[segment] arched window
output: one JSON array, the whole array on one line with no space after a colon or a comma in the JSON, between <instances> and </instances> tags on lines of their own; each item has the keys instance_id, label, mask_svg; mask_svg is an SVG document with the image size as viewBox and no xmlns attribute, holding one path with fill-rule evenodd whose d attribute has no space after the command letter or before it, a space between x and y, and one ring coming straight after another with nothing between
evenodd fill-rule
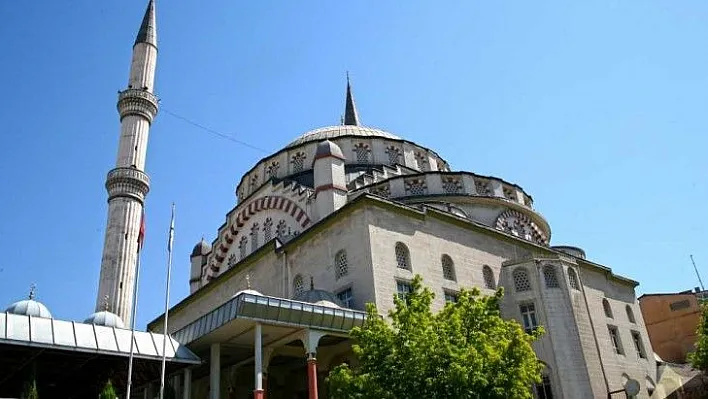
<instances>
[{"instance_id":1,"label":"arched window","mask_svg":"<svg viewBox=\"0 0 708 399\"><path fill-rule=\"evenodd\" d=\"M444 254L441 259L442 268L443 276L446 280L456 281L456 276L454 267L454 263L450 256L446 254Z\"/></svg>"},{"instance_id":2,"label":"arched window","mask_svg":"<svg viewBox=\"0 0 708 399\"><path fill-rule=\"evenodd\" d=\"M291 160L293 173L301 172L304 168L304 164L306 159L306 157L305 153L301 152L297 152L292 158Z\"/></svg>"},{"instance_id":3,"label":"arched window","mask_svg":"<svg viewBox=\"0 0 708 399\"><path fill-rule=\"evenodd\" d=\"M359 143L355 145L354 146L354 151L356 154L357 162L360 163L368 163L369 161L369 154L370 150L368 145L364 143Z\"/></svg>"},{"instance_id":4,"label":"arched window","mask_svg":"<svg viewBox=\"0 0 708 399\"><path fill-rule=\"evenodd\" d=\"M388 156L389 164L394 165L399 163L400 158L401 154L399 149L392 145L387 147L386 152Z\"/></svg>"},{"instance_id":5,"label":"arched window","mask_svg":"<svg viewBox=\"0 0 708 399\"><path fill-rule=\"evenodd\" d=\"M489 266L485 265L483 267L483 277L485 285L486 288L491 289L496 289L496 284L494 274L492 270Z\"/></svg>"},{"instance_id":6,"label":"arched window","mask_svg":"<svg viewBox=\"0 0 708 399\"><path fill-rule=\"evenodd\" d=\"M284 220L280 220L277 225L276 228L276 232L277 238L281 239L281 240L285 237L286 233L287 226L285 221Z\"/></svg>"},{"instance_id":7,"label":"arched window","mask_svg":"<svg viewBox=\"0 0 708 399\"><path fill-rule=\"evenodd\" d=\"M610 304L609 303L606 298L605 300L604 297L602 303L605 315L609 318L613 318L613 315Z\"/></svg>"},{"instance_id":8,"label":"arched window","mask_svg":"<svg viewBox=\"0 0 708 399\"><path fill-rule=\"evenodd\" d=\"M542 375L542 379L541 383L537 383L534 387L535 393L535 397L539 399L552 399L553 397L550 376L546 371Z\"/></svg>"},{"instance_id":9,"label":"arched window","mask_svg":"<svg viewBox=\"0 0 708 399\"><path fill-rule=\"evenodd\" d=\"M259 238L258 240L259 234L259 225L258 223L254 223L251 229L251 252L255 252L258 249L259 245Z\"/></svg>"},{"instance_id":10,"label":"arched window","mask_svg":"<svg viewBox=\"0 0 708 399\"><path fill-rule=\"evenodd\" d=\"M240 259L244 259L246 257L247 253L247 245L248 239L244 234L240 239L239 243Z\"/></svg>"},{"instance_id":11,"label":"arched window","mask_svg":"<svg viewBox=\"0 0 708 399\"><path fill-rule=\"evenodd\" d=\"M297 274L293 280L293 296L295 296L300 293L304 290L304 281L302 275L298 274Z\"/></svg>"},{"instance_id":12,"label":"arched window","mask_svg":"<svg viewBox=\"0 0 708 399\"><path fill-rule=\"evenodd\" d=\"M264 222L263 228L264 236L264 243L269 242L272 238L272 228L273 224L272 220L269 216Z\"/></svg>"},{"instance_id":13,"label":"arched window","mask_svg":"<svg viewBox=\"0 0 708 399\"><path fill-rule=\"evenodd\" d=\"M556 273L556 269L551 265L545 265L543 269L543 273L545 282L547 288L559 288L559 284Z\"/></svg>"},{"instance_id":14,"label":"arched window","mask_svg":"<svg viewBox=\"0 0 708 399\"><path fill-rule=\"evenodd\" d=\"M335 254L335 276L337 280L344 276L348 274L348 268L347 255L345 250L341 250Z\"/></svg>"},{"instance_id":15,"label":"arched window","mask_svg":"<svg viewBox=\"0 0 708 399\"><path fill-rule=\"evenodd\" d=\"M402 269L411 270L410 254L408 249L406 245L402 243L398 242L395 246L395 252L397 267Z\"/></svg>"},{"instance_id":16,"label":"arched window","mask_svg":"<svg viewBox=\"0 0 708 399\"><path fill-rule=\"evenodd\" d=\"M629 305L626 305L626 311L628 320L632 323L636 323L633 311Z\"/></svg>"},{"instance_id":17,"label":"arched window","mask_svg":"<svg viewBox=\"0 0 708 399\"><path fill-rule=\"evenodd\" d=\"M570 287L575 290L580 290L580 286L578 280L576 272L572 268L568 268L568 275Z\"/></svg>"},{"instance_id":18,"label":"arched window","mask_svg":"<svg viewBox=\"0 0 708 399\"><path fill-rule=\"evenodd\" d=\"M530 281L527 270L524 268L517 268L513 273L513 278L515 290L516 292L531 291L531 286Z\"/></svg>"}]
</instances>

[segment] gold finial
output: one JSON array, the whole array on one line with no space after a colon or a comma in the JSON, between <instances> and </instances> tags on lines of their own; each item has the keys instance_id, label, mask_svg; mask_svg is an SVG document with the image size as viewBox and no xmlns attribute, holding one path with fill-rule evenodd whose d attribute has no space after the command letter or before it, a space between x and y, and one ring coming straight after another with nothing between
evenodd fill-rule
<instances>
[{"instance_id":1,"label":"gold finial","mask_svg":"<svg viewBox=\"0 0 708 399\"><path fill-rule=\"evenodd\" d=\"M246 277L247 289L251 290L249 289L251 289L250 279L250 275L251 274L247 273L245 279Z\"/></svg>"},{"instance_id":2,"label":"gold finial","mask_svg":"<svg viewBox=\"0 0 708 399\"><path fill-rule=\"evenodd\" d=\"M29 299L32 300L35 298L36 292L36 284L32 283L30 286Z\"/></svg>"},{"instance_id":3,"label":"gold finial","mask_svg":"<svg viewBox=\"0 0 708 399\"><path fill-rule=\"evenodd\" d=\"M104 303L103 310L105 311L109 311L110 307L109 306L109 297L110 296L106 295L104 297Z\"/></svg>"}]
</instances>

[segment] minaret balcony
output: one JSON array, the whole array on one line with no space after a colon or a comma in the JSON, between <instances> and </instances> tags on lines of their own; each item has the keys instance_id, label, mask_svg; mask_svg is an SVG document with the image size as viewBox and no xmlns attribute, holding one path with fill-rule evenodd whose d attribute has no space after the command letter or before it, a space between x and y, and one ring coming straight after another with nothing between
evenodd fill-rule
<instances>
[{"instance_id":1,"label":"minaret balcony","mask_svg":"<svg viewBox=\"0 0 708 399\"><path fill-rule=\"evenodd\" d=\"M151 123L158 111L158 98L152 93L146 90L140 89L131 89L133 88L119 92L117 107L120 115L121 120L128 115L136 115L144 117Z\"/></svg>"},{"instance_id":2,"label":"minaret balcony","mask_svg":"<svg viewBox=\"0 0 708 399\"><path fill-rule=\"evenodd\" d=\"M120 167L112 170L108 173L105 185L109 195L109 201L114 198L119 197L125 197L135 199L142 203L149 190L150 179L146 173L135 168L129 167Z\"/></svg>"}]
</instances>

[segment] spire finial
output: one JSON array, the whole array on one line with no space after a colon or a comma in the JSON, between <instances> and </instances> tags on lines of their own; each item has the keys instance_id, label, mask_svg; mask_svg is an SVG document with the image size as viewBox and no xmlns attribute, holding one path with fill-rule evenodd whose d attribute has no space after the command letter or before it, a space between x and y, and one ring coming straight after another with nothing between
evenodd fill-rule
<instances>
[{"instance_id":1,"label":"spire finial","mask_svg":"<svg viewBox=\"0 0 708 399\"><path fill-rule=\"evenodd\" d=\"M246 277L247 289L249 290L251 289L250 278L250 273L247 273L245 279Z\"/></svg>"},{"instance_id":2,"label":"spire finial","mask_svg":"<svg viewBox=\"0 0 708 399\"><path fill-rule=\"evenodd\" d=\"M104 307L103 305L104 311L109 311L110 309L109 301L109 297L110 296L106 295L104 297Z\"/></svg>"},{"instance_id":3,"label":"spire finial","mask_svg":"<svg viewBox=\"0 0 708 399\"><path fill-rule=\"evenodd\" d=\"M314 290L314 279L311 275L310 278L310 290Z\"/></svg>"},{"instance_id":4,"label":"spire finial","mask_svg":"<svg viewBox=\"0 0 708 399\"><path fill-rule=\"evenodd\" d=\"M345 109L344 120L343 125L348 125L359 126L359 118L354 99L352 92L348 70L346 76L347 80Z\"/></svg>"},{"instance_id":5,"label":"spire finial","mask_svg":"<svg viewBox=\"0 0 708 399\"><path fill-rule=\"evenodd\" d=\"M29 298L30 300L34 300L36 293L36 284L32 283L30 286Z\"/></svg>"},{"instance_id":6,"label":"spire finial","mask_svg":"<svg viewBox=\"0 0 708 399\"><path fill-rule=\"evenodd\" d=\"M136 46L139 43L145 43L150 44L157 47L157 41L155 6L155 0L149 0L139 31L136 37L135 44Z\"/></svg>"}]
</instances>

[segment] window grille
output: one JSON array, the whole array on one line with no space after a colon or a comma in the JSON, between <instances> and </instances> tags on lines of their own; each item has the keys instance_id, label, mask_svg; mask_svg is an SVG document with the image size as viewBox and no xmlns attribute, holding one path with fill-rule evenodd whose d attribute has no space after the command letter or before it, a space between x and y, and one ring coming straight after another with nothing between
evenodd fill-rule
<instances>
[{"instance_id":1,"label":"window grille","mask_svg":"<svg viewBox=\"0 0 708 399\"><path fill-rule=\"evenodd\" d=\"M489 266L485 265L483 268L483 277L485 285L486 288L491 289L496 289L496 286L494 274L492 270Z\"/></svg>"},{"instance_id":2,"label":"window grille","mask_svg":"<svg viewBox=\"0 0 708 399\"><path fill-rule=\"evenodd\" d=\"M547 373L542 376L542 382L538 384L535 384L535 391L537 399L553 399L553 395L552 393L550 377Z\"/></svg>"},{"instance_id":3,"label":"window grille","mask_svg":"<svg viewBox=\"0 0 708 399\"><path fill-rule=\"evenodd\" d=\"M418 167L419 170L425 172L430 170L429 163L427 158L427 154L420 152L415 152L415 157L417 161Z\"/></svg>"},{"instance_id":4,"label":"window grille","mask_svg":"<svg viewBox=\"0 0 708 399\"><path fill-rule=\"evenodd\" d=\"M456 176L448 176L446 177L442 177L442 187L444 192L448 194L452 194L461 193L463 190L462 184L460 178Z\"/></svg>"},{"instance_id":5,"label":"window grille","mask_svg":"<svg viewBox=\"0 0 708 399\"><path fill-rule=\"evenodd\" d=\"M410 179L405 181L405 185L406 193L413 196L418 195L427 195L427 187L426 183L424 179L420 178L421 179Z\"/></svg>"},{"instance_id":6,"label":"window grille","mask_svg":"<svg viewBox=\"0 0 708 399\"><path fill-rule=\"evenodd\" d=\"M410 256L408 248L403 244L399 242L395 247L395 254L397 263L397 267L402 269L411 270Z\"/></svg>"},{"instance_id":7,"label":"window grille","mask_svg":"<svg viewBox=\"0 0 708 399\"><path fill-rule=\"evenodd\" d=\"M272 227L273 223L271 218L267 218L264 222L263 228L264 236L264 243L269 241L273 238L272 235Z\"/></svg>"},{"instance_id":8,"label":"window grille","mask_svg":"<svg viewBox=\"0 0 708 399\"><path fill-rule=\"evenodd\" d=\"M400 162L400 158L401 154L399 149L394 146L388 146L386 150L388 157L389 164L392 165L399 164Z\"/></svg>"},{"instance_id":9,"label":"window grille","mask_svg":"<svg viewBox=\"0 0 708 399\"><path fill-rule=\"evenodd\" d=\"M367 145L363 143L359 143L354 146L354 151L356 154L357 162L360 163L368 163L369 161L369 155L370 151L368 146Z\"/></svg>"},{"instance_id":10,"label":"window grille","mask_svg":"<svg viewBox=\"0 0 708 399\"><path fill-rule=\"evenodd\" d=\"M304 282L303 277L299 274L297 275L296 275L293 281L293 296L295 296L304 291Z\"/></svg>"},{"instance_id":11,"label":"window grille","mask_svg":"<svg viewBox=\"0 0 708 399\"><path fill-rule=\"evenodd\" d=\"M227 264L228 268L232 268L238 261L235 254L231 254L228 259Z\"/></svg>"},{"instance_id":12,"label":"window grille","mask_svg":"<svg viewBox=\"0 0 708 399\"><path fill-rule=\"evenodd\" d=\"M444 254L441 259L442 268L443 276L446 280L456 281L456 277L455 273L454 264L450 256Z\"/></svg>"},{"instance_id":13,"label":"window grille","mask_svg":"<svg viewBox=\"0 0 708 399\"><path fill-rule=\"evenodd\" d=\"M280 220L277 225L276 230L277 238L278 238L282 240L286 235L287 226L285 221L284 220Z\"/></svg>"},{"instance_id":14,"label":"window grille","mask_svg":"<svg viewBox=\"0 0 708 399\"><path fill-rule=\"evenodd\" d=\"M551 265L545 265L543 269L543 273L545 282L547 288L559 288L559 283L557 278L556 269Z\"/></svg>"},{"instance_id":15,"label":"window grille","mask_svg":"<svg viewBox=\"0 0 708 399\"><path fill-rule=\"evenodd\" d=\"M337 280L344 276L348 274L348 268L347 255L345 250L341 250L335 254L335 276Z\"/></svg>"},{"instance_id":16,"label":"window grille","mask_svg":"<svg viewBox=\"0 0 708 399\"><path fill-rule=\"evenodd\" d=\"M273 161L267 168L267 172L268 178L273 178L277 177L278 172L279 168L279 162L277 161Z\"/></svg>"},{"instance_id":17,"label":"window grille","mask_svg":"<svg viewBox=\"0 0 708 399\"><path fill-rule=\"evenodd\" d=\"M530 291L531 289L531 285L527 270L523 268L517 268L513 273L514 287L517 292Z\"/></svg>"},{"instance_id":18,"label":"window grille","mask_svg":"<svg viewBox=\"0 0 708 399\"><path fill-rule=\"evenodd\" d=\"M306 155L302 152L298 152L293 156L291 161L294 173L301 172L304 168L304 164L306 159Z\"/></svg>"},{"instance_id":19,"label":"window grille","mask_svg":"<svg viewBox=\"0 0 708 399\"><path fill-rule=\"evenodd\" d=\"M572 289L576 290L580 290L580 286L578 280L576 272L571 268L568 269L569 284Z\"/></svg>"}]
</instances>

